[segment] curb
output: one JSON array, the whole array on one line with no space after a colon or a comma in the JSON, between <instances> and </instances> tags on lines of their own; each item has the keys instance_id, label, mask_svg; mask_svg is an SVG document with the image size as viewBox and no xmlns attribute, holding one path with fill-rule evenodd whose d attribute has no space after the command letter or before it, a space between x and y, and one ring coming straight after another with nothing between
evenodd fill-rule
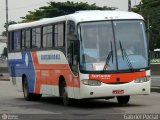
<instances>
[{"instance_id":1,"label":"curb","mask_svg":"<svg viewBox=\"0 0 160 120\"><path fill-rule=\"evenodd\" d=\"M160 94L160 86L158 87L151 87L151 92L159 92Z\"/></svg>"},{"instance_id":2,"label":"curb","mask_svg":"<svg viewBox=\"0 0 160 120\"><path fill-rule=\"evenodd\" d=\"M1 79L0 77L0 81L10 81L10 79Z\"/></svg>"},{"instance_id":3,"label":"curb","mask_svg":"<svg viewBox=\"0 0 160 120\"><path fill-rule=\"evenodd\" d=\"M9 77L7 76L0 76L0 81L10 81Z\"/></svg>"}]
</instances>

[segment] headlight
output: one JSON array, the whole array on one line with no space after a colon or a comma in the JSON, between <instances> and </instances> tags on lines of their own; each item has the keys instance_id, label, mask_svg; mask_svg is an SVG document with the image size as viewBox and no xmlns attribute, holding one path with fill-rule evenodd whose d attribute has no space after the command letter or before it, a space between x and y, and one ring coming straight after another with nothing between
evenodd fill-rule
<instances>
[{"instance_id":1,"label":"headlight","mask_svg":"<svg viewBox=\"0 0 160 120\"><path fill-rule=\"evenodd\" d=\"M96 86L100 86L101 84L101 82L97 80L93 80L86 79L82 80L82 83L85 85Z\"/></svg>"},{"instance_id":2,"label":"headlight","mask_svg":"<svg viewBox=\"0 0 160 120\"><path fill-rule=\"evenodd\" d=\"M151 78L150 76L148 76L144 77L138 78L133 82L137 83L141 83L149 81Z\"/></svg>"}]
</instances>

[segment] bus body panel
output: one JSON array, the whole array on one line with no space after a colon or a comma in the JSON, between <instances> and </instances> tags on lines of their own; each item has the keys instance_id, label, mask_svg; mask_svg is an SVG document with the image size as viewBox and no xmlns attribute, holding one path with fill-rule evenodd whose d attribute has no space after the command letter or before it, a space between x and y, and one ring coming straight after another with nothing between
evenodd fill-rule
<instances>
[{"instance_id":1,"label":"bus body panel","mask_svg":"<svg viewBox=\"0 0 160 120\"><path fill-rule=\"evenodd\" d=\"M118 96L135 95L146 95L150 94L150 81L143 83L134 83L134 81L124 84L114 85L116 84L104 84L103 82L101 86L87 86L83 84L81 84L80 92L81 94L81 99L84 98L105 98L114 96ZM145 88L145 92L144 90Z\"/></svg>"},{"instance_id":2,"label":"bus body panel","mask_svg":"<svg viewBox=\"0 0 160 120\"><path fill-rule=\"evenodd\" d=\"M101 82L110 84L115 83L126 83L131 82L136 79L138 78L145 77L146 75L146 71L142 71L144 72L136 72L132 73L134 72L128 73L113 74L89 74L89 79L93 79L93 80L95 79L101 81Z\"/></svg>"},{"instance_id":3,"label":"bus body panel","mask_svg":"<svg viewBox=\"0 0 160 120\"><path fill-rule=\"evenodd\" d=\"M66 59L63 53L59 51L51 50L50 51L30 52L25 53L25 52L20 53L16 53L16 55L13 53L9 53L9 56L11 57L8 58L9 68L14 68L14 70L9 70L11 71L10 74L12 83L18 88L18 91L22 91L22 78L23 74L26 75L29 85L29 91L30 93L43 94L47 94L52 95L59 96L59 80L60 76L63 76L66 82L68 91L69 93L69 97L74 98L74 87L79 87L79 84L78 77L74 76L70 69L70 68ZM14 72L16 74L13 76Z\"/></svg>"},{"instance_id":4,"label":"bus body panel","mask_svg":"<svg viewBox=\"0 0 160 120\"><path fill-rule=\"evenodd\" d=\"M150 94L150 87L151 81L149 81L142 83L135 83L134 81L139 78L143 77L150 76L150 70L147 70L147 71L131 73L111 74L94 74L96 75L81 74L80 81L80 97L81 99L86 98L99 98L117 96L134 95L139 95L143 94L146 95ZM93 77L90 79L95 80L100 80L102 83L102 85L98 86L94 86L84 85L82 82L82 80L91 78L90 77L90 76L94 76L94 79ZM122 83L121 84L119 80L117 83L117 85L115 81L114 81L116 77L121 79ZM121 91L119 94L113 93L115 91ZM126 79L129 80L124 83L122 82L126 80ZM107 81L107 83L102 82L104 81Z\"/></svg>"},{"instance_id":5,"label":"bus body panel","mask_svg":"<svg viewBox=\"0 0 160 120\"><path fill-rule=\"evenodd\" d=\"M44 94L59 96L59 90L58 81L60 76L63 75L67 83L67 87L68 93L70 98L80 99L89 98L96 98L116 96L127 95L149 94L150 92L150 81L143 83L134 83L134 80L138 78L148 76L150 75L150 71L137 72L133 73L113 74L94 74L81 74L80 72L80 81L79 78L73 75L69 67L65 62L67 62L68 61L64 60L64 64L59 63L59 66L58 64L54 64L53 60L51 65L48 60L52 58L47 58L47 56L46 57L45 62L40 60L42 55L50 55L52 54L49 53L53 53L52 56L53 55L58 54L53 50L51 51L47 51L43 52L43 51L36 53L38 52L33 52L30 54L28 53L30 52L19 54L21 53L16 53L15 57L9 57L9 65L14 63L15 71L15 75L11 79L15 78L16 80L16 87L20 89L17 90L21 91L20 88L22 89L22 77L21 77L24 73L27 75L29 86L29 90L31 93ZM90 86L82 84L81 80L83 80L84 79L90 79L99 80L103 83L102 84L101 86ZM106 81L110 81L110 83L115 82L116 77L121 78L123 83L123 81L127 82L128 83L120 84L110 84L104 83L104 79ZM125 92L122 94L113 94L114 89L115 90L122 90ZM57 52L60 53L62 57L61 58L65 59L63 53ZM93 91L93 95L89 94ZM33 54L29 58L28 56ZM54 57L53 59L58 59ZM42 62L44 64L39 64ZM124 81L126 80L126 77L128 81ZM28 63L27 61L29 61L29 65ZM9 56L12 56L12 52L11 55ZM13 74L12 71L11 74ZM145 91L142 90L145 89Z\"/></svg>"},{"instance_id":6,"label":"bus body panel","mask_svg":"<svg viewBox=\"0 0 160 120\"><path fill-rule=\"evenodd\" d=\"M34 67L33 64L32 59L31 52L19 52L15 53L9 53L8 63L9 67L10 75L12 78L13 81L14 79L16 80L12 82L16 84L15 82L19 83L20 84L21 82L20 81L22 80L22 76L25 75L26 75L27 79L27 80L31 80L27 83L29 83L29 92L33 93L34 91L35 75ZM18 88L23 88L21 87L18 85L20 87ZM20 89L19 90L21 91Z\"/></svg>"}]
</instances>

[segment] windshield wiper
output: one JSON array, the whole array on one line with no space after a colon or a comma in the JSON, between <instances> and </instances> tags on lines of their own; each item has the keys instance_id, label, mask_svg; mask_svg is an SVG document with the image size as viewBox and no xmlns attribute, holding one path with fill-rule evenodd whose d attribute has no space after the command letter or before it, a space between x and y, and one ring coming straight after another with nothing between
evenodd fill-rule
<instances>
[{"instance_id":1,"label":"windshield wiper","mask_svg":"<svg viewBox=\"0 0 160 120\"><path fill-rule=\"evenodd\" d=\"M112 56L112 64L113 62L113 54L112 41L111 43L111 50L108 54L106 59L105 64L103 68L103 71L106 70L106 69L109 65L109 61Z\"/></svg>"},{"instance_id":2,"label":"windshield wiper","mask_svg":"<svg viewBox=\"0 0 160 120\"><path fill-rule=\"evenodd\" d=\"M123 59L124 59L125 56L130 70L133 71L134 71L132 64L130 61L130 60L126 52L123 48L121 42L120 40L119 43L122 55Z\"/></svg>"}]
</instances>

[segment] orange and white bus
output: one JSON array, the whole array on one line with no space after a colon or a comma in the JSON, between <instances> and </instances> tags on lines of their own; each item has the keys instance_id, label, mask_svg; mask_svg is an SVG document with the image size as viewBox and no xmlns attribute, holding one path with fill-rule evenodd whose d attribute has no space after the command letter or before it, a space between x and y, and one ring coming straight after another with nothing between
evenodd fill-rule
<instances>
[{"instance_id":1,"label":"orange and white bus","mask_svg":"<svg viewBox=\"0 0 160 120\"><path fill-rule=\"evenodd\" d=\"M112 98L117 97L118 102L124 104L128 103L131 95L145 95L150 94L150 71L148 53L148 48L146 34L146 30L143 17L138 14L130 12L114 11L98 11L79 11L73 14L52 18L48 18L33 22L13 25L9 26L8 55L8 62L10 74L10 78L13 84L17 87L18 91L23 91L25 100L41 98L42 94L58 96L63 97L63 102L66 106L70 103L70 99Z\"/></svg>"}]
</instances>

